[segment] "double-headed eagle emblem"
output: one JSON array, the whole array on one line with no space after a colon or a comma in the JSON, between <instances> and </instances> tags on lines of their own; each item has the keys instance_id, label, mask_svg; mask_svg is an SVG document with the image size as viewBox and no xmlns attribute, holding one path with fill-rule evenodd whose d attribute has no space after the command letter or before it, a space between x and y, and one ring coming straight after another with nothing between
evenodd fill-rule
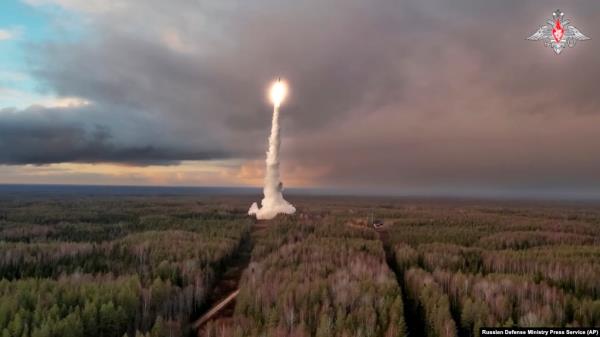
<instances>
[{"instance_id":1,"label":"double-headed eagle emblem","mask_svg":"<svg viewBox=\"0 0 600 337\"><path fill-rule=\"evenodd\" d=\"M549 47L553 49L556 54L560 54L566 47L574 47L577 41L590 40L590 38L581 33L578 29L571 25L569 20L564 18L564 13L558 9L552 14L553 18L546 21L546 24L539 27L539 28L534 34L527 38L527 40L537 41L542 40L545 47Z\"/></svg>"}]
</instances>

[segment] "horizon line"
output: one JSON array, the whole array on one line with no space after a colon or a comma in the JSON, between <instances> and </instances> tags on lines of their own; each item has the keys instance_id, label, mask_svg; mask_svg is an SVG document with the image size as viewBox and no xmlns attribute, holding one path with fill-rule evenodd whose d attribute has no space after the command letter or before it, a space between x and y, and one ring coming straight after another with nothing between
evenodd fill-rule
<instances>
[{"instance_id":1,"label":"horizon line","mask_svg":"<svg viewBox=\"0 0 600 337\"><path fill-rule=\"evenodd\" d=\"M466 189L459 191L442 191L402 192L395 190L383 190L377 191L377 188L335 187L290 187L285 190L289 195L306 196L371 197L413 199L441 199L468 200L531 201L544 201L589 202L600 201L600 193L588 193L558 192L545 193L538 191L529 191L525 192L501 190L475 191ZM109 184L30 183L0 183L0 195L11 191L6 189L22 187L32 189L12 192L29 193L41 192L50 193L54 191L38 190L45 188L71 188L100 189L99 194L112 195L105 189L123 189L186 190L220 190L227 193L214 193L222 195L249 195L260 192L263 188L259 186L239 186L157 185ZM114 195L128 195L127 191L122 191ZM176 193L164 193L172 195Z\"/></svg>"}]
</instances>

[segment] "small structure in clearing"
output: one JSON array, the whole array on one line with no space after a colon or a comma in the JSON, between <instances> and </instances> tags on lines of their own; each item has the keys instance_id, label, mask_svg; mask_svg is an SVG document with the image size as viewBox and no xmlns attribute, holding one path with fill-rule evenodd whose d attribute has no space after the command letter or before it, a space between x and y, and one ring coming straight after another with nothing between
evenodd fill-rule
<instances>
[{"instance_id":1,"label":"small structure in clearing","mask_svg":"<svg viewBox=\"0 0 600 337\"><path fill-rule=\"evenodd\" d=\"M382 227L384 226L384 222L382 220L376 219L378 220L373 220L372 223L373 228L377 229Z\"/></svg>"}]
</instances>

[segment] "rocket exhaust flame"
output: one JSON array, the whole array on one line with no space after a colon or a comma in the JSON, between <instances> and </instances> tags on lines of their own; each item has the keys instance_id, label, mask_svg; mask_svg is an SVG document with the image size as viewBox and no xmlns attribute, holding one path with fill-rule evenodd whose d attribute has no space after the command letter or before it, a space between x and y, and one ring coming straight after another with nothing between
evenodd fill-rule
<instances>
[{"instance_id":1,"label":"rocket exhaust flame","mask_svg":"<svg viewBox=\"0 0 600 337\"><path fill-rule=\"evenodd\" d=\"M249 215L255 215L258 220L267 220L272 219L278 214L293 214L297 209L283 198L282 191L282 183L280 182L279 165L280 134L279 117L279 108L287 93L287 85L279 80L273 84L270 93L270 97L274 107L271 133L269 139L269 147L266 158L266 168L265 183L263 191L264 197L261 202L262 208L258 207L257 203L253 203L248 212Z\"/></svg>"},{"instance_id":2,"label":"rocket exhaust flame","mask_svg":"<svg viewBox=\"0 0 600 337\"><path fill-rule=\"evenodd\" d=\"M287 93L287 88L286 84L279 79L278 81L274 83L271 89L270 94L271 100L275 107L278 108L284 100Z\"/></svg>"}]
</instances>

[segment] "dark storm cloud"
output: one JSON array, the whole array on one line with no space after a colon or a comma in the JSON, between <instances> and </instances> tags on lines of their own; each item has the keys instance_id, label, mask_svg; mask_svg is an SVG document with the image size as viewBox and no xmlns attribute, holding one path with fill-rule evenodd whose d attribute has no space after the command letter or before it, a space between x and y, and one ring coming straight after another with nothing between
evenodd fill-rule
<instances>
[{"instance_id":1,"label":"dark storm cloud","mask_svg":"<svg viewBox=\"0 0 600 337\"><path fill-rule=\"evenodd\" d=\"M89 125L99 124L117 149L153 149L140 152L139 160L203 159L206 154L227 153L238 158L256 158L262 156L271 116L264 92L269 81L280 74L292 83L292 94L283 111L285 160L301 167L328 166L330 171L320 179L319 184L389 186L423 188L432 186L498 188L519 188L523 186L585 186L596 179L600 163L594 159L590 145L600 141L592 126L599 121L600 95L596 95L600 47L594 40L585 42L557 57L541 44L524 40L559 6L583 32L593 37L600 36L600 22L594 17L600 9L600 2L593 0L563 1L397 0L360 1L356 0L250 1L149 1L117 0L114 4L126 4L100 12L81 11L88 18L87 35L75 43L51 43L32 48L32 70L47 90L66 96L82 97L92 102L98 112L90 122L85 115L77 117ZM67 161L90 161L83 151L72 151ZM93 128L87 128L84 136L72 136L96 144ZM111 153L110 146L93 146L101 159L101 152ZM127 156L104 155L118 161Z\"/></svg>"},{"instance_id":2,"label":"dark storm cloud","mask_svg":"<svg viewBox=\"0 0 600 337\"><path fill-rule=\"evenodd\" d=\"M192 148L179 147L171 147L158 140L151 142L139 144L127 141L117 141L112 134L110 129L100 124L88 125L69 117L74 114L81 113L94 113L88 109L68 108L69 112L59 108L48 109L40 107L33 107L28 109L19 111L12 109L0 110L0 162L6 164L33 164L37 165L54 163L73 162L85 162L89 163L112 162L140 165L157 164L175 164L182 160L202 160L228 157L225 153L217 151L213 149L202 152Z\"/></svg>"}]
</instances>

